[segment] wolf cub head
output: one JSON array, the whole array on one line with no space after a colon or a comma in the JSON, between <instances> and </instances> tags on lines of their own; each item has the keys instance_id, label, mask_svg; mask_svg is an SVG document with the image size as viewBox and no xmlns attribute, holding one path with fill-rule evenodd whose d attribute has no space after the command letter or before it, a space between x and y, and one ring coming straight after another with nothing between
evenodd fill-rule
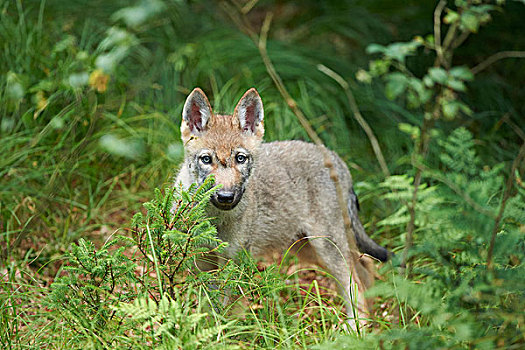
<instances>
[{"instance_id":1,"label":"wolf cub head","mask_svg":"<svg viewBox=\"0 0 525 350\"><path fill-rule=\"evenodd\" d=\"M201 89L195 88L187 98L182 112L181 137L184 144L186 161L194 182L202 184L209 174L214 174L216 185L223 185L211 198L212 204L221 210L229 210L234 208L240 201L244 192L246 184L254 166L258 148L262 140L264 133L263 119L264 115L262 101L257 91L253 88L247 91L242 97L235 108L233 115L224 115L214 114L207 98Z\"/></svg>"}]
</instances>

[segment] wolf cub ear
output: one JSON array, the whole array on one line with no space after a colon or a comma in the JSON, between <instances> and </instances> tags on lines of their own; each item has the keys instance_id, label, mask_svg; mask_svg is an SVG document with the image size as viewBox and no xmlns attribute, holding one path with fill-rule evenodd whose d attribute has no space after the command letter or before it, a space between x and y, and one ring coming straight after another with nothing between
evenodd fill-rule
<instances>
[{"instance_id":1,"label":"wolf cub ear","mask_svg":"<svg viewBox=\"0 0 525 350\"><path fill-rule=\"evenodd\" d=\"M209 102L206 96L203 91L199 88L195 88L190 94L187 98L183 108L182 116L183 120L183 124L186 123L189 129L190 133L198 135L203 132L205 128L208 121L212 114L212 110Z\"/></svg>"},{"instance_id":2,"label":"wolf cub ear","mask_svg":"<svg viewBox=\"0 0 525 350\"><path fill-rule=\"evenodd\" d=\"M234 117L237 117L239 121L241 129L246 132L250 132L257 135L257 131L263 130L262 127L262 123L264 116L263 106L262 101L258 93L255 88L251 88L245 93L239 101L235 109L234 113Z\"/></svg>"}]
</instances>

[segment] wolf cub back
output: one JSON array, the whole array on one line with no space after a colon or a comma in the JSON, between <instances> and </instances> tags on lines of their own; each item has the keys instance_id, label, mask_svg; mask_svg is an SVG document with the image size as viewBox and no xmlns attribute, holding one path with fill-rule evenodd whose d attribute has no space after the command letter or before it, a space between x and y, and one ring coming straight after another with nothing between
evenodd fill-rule
<instances>
[{"instance_id":1,"label":"wolf cub back","mask_svg":"<svg viewBox=\"0 0 525 350\"><path fill-rule=\"evenodd\" d=\"M350 172L342 160L335 153L329 152L339 177L339 181L345 195L346 208L339 208L335 186L324 163L323 151L319 146L301 141L287 141L262 143L264 132L264 114L262 100L255 89L248 90L238 103L232 115L214 114L206 96L201 89L196 88L188 97L184 106L181 127L181 136L185 149L185 159L175 182L187 188L193 183L202 184L208 175L214 174L216 183L223 186L212 196L208 215L215 217L219 238L230 243L224 254L231 259L242 249L248 250L255 256L270 257L276 253L283 253L294 243L301 240L301 248L297 253L300 258L324 267L339 281L342 293L348 303L366 312L366 302L361 295L356 302L351 300L352 280L356 283L362 292L373 282L372 262L366 258L358 259L358 266L349 266L351 252L342 217L342 210L348 210L352 221L353 233L361 251L384 261L388 258L388 251L377 244L367 236L357 214L358 204L353 188Z\"/></svg>"}]
</instances>

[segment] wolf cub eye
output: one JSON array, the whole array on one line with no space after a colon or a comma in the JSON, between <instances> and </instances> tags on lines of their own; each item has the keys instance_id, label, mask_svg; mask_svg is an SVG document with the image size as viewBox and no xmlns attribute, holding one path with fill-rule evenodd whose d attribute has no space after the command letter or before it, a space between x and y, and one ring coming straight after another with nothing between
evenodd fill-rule
<instances>
[{"instance_id":1,"label":"wolf cub eye","mask_svg":"<svg viewBox=\"0 0 525 350\"><path fill-rule=\"evenodd\" d=\"M204 155L200 157L200 160L203 164L208 165L212 163L212 158L208 155Z\"/></svg>"},{"instance_id":2,"label":"wolf cub eye","mask_svg":"<svg viewBox=\"0 0 525 350\"><path fill-rule=\"evenodd\" d=\"M238 154L237 153L236 158L237 163L242 164L246 162L247 158L244 154Z\"/></svg>"}]
</instances>

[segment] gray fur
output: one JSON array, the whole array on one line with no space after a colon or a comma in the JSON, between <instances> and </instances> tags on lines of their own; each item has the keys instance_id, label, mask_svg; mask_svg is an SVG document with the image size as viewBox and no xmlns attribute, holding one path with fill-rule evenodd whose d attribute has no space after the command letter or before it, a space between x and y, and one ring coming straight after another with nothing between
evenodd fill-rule
<instances>
[{"instance_id":1,"label":"gray fur","mask_svg":"<svg viewBox=\"0 0 525 350\"><path fill-rule=\"evenodd\" d=\"M299 141L262 143L255 159L255 166L245 185L244 195L234 209L224 211L210 205L208 210L211 217L215 217L219 238L229 243L224 254L229 258L234 258L239 251L246 249L254 255L271 257L275 253L282 253L296 241L302 238L308 238L308 243L301 253L309 260L327 268L332 275L339 281L348 303L355 306L348 297L351 290L349 261L350 249L346 235L340 209L337 203L335 186L329 175L329 170L324 166L323 153L316 145ZM382 260L386 260L387 254L385 249L379 246L367 236L357 216L356 202L352 196L352 179L347 167L335 153L331 152L332 160L339 175L342 188L347 195L348 206L357 240L360 248ZM184 164L176 181L189 186L192 180L190 169ZM366 310L365 301L360 298L358 305L359 309Z\"/></svg>"},{"instance_id":2,"label":"gray fur","mask_svg":"<svg viewBox=\"0 0 525 350\"><path fill-rule=\"evenodd\" d=\"M245 177L244 194L236 207L228 211L218 209L213 206L208 207L210 216L217 218L216 222L220 238L230 244L226 255L232 257L243 247L250 251L256 256L269 251L283 251L294 242L296 237L309 236L325 236L340 245L345 252L348 248L341 216L341 210L337 204L335 186L329 175L329 171L324 165L323 153L318 146L300 141L280 141L282 142L263 143L254 157L253 171L250 177ZM352 179L347 167L335 153L330 152L335 167L339 175L342 188L347 195L348 208L359 248L364 252L377 258L382 261L387 261L388 251L369 238L358 217L357 198L352 187ZM193 182L203 182L204 176L196 177L186 160L175 183L182 182L187 188ZM192 169L199 169L198 165L194 165Z\"/></svg>"},{"instance_id":3,"label":"gray fur","mask_svg":"<svg viewBox=\"0 0 525 350\"><path fill-rule=\"evenodd\" d=\"M215 120L229 126L226 118L241 119L236 130L225 128L218 136L215 127L213 137L203 130L201 139L193 140L193 146L186 145L186 158L175 181L187 188L194 182L201 183L210 172L215 171L216 179L223 179L223 189L236 194L234 205L228 206L217 202L217 198L212 198L212 204L208 208L208 214L215 219L219 238L229 243L224 253L226 258L234 258L243 248L257 257L271 257L284 252L298 240L306 241L305 245L295 251L299 257L324 267L335 277L348 304L364 312L368 309L362 293L358 294L357 302L353 300L354 280L362 292L373 283L373 267L369 259L353 257L342 218L342 210L348 210L357 244L362 251L384 261L388 258L388 252L368 237L358 217L358 204L349 170L342 160L334 153L329 151L345 197L346 208L339 208L335 184L331 179L324 160L324 150L313 144L300 141L286 141L266 143L254 142L252 148L246 147L241 152L248 157L244 164L235 163L238 145L232 143L224 149L227 143L221 141L222 135L232 132L241 134L247 132L262 140L262 114L262 103L256 91L252 88L243 96L232 117L226 116ZM246 106L251 106L248 111L258 116L250 118L255 128L245 128L242 123ZM215 166L203 165L199 152L212 155ZM215 263L203 267L208 269L221 263L218 256L213 256ZM348 266L353 261L357 261L357 266ZM197 144L212 145L200 148ZM233 176L236 170L241 176ZM183 123L181 130L187 128ZM205 141L213 139L212 143Z\"/></svg>"}]
</instances>

